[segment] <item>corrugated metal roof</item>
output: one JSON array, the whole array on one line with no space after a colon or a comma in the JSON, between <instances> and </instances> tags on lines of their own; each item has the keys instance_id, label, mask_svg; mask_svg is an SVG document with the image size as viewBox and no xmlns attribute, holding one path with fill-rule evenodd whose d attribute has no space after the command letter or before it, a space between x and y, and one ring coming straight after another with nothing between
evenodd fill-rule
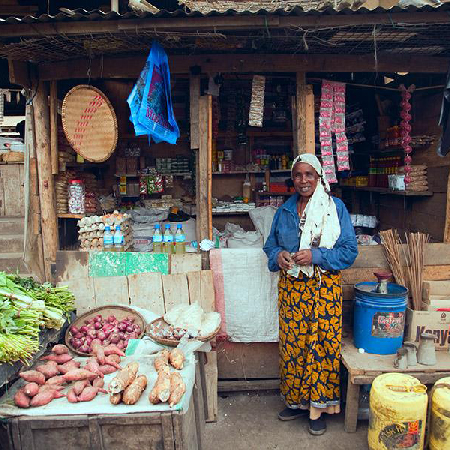
<instances>
[{"instance_id":1,"label":"corrugated metal roof","mask_svg":"<svg viewBox=\"0 0 450 450\"><path fill-rule=\"evenodd\" d=\"M363 6L356 9L346 7L342 9L336 9L330 6L319 9L308 9L301 6L297 6L287 9L279 9L271 11L264 9L260 9L256 11L237 11L233 9L222 11L211 10L207 13L182 9L178 9L174 11L161 10L156 13L138 13L130 11L121 14L114 12L105 12L98 10L88 11L83 9L71 10L68 12L61 12L55 15L43 14L39 16L32 16L0 18L0 26L3 24L28 24L62 22L91 21L105 21L156 18L177 18L243 16L271 15L286 16L300 16L337 15L341 16L350 15L367 15L385 13L395 14L400 13L420 13L425 12L450 11L450 3L446 2L435 6L427 5L419 7L413 6L401 7L397 6L387 9L380 7L373 9L368 9ZM298 2L304 6L307 2Z\"/></svg>"}]
</instances>

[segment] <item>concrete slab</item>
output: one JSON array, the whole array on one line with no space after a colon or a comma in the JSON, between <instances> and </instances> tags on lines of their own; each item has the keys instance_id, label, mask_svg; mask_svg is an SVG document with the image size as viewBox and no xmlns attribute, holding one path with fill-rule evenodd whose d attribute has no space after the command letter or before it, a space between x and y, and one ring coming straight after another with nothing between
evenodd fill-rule
<instances>
[{"instance_id":1,"label":"concrete slab","mask_svg":"<svg viewBox=\"0 0 450 450\"><path fill-rule=\"evenodd\" d=\"M203 442L203 450L215 450L219 448L223 450L319 450L328 449L351 450L364 450L368 449L367 439L368 421L359 421L357 433L348 434L344 430L344 413L337 416L327 416L327 432L322 436L311 436L307 431L308 421L305 417L291 421L282 422L277 419L277 414L284 406L278 394L268 393L237 393L224 398L219 396L218 422L206 424Z\"/></svg>"}]
</instances>

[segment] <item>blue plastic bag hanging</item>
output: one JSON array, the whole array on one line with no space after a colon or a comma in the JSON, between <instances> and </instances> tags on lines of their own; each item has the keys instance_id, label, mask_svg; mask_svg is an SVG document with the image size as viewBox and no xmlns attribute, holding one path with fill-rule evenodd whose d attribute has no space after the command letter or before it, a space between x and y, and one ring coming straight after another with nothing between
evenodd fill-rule
<instances>
[{"instance_id":1,"label":"blue plastic bag hanging","mask_svg":"<svg viewBox=\"0 0 450 450\"><path fill-rule=\"evenodd\" d=\"M175 144L180 134L179 129L174 116L171 98L170 81L170 74L167 55L162 47L155 41L154 41L145 66L141 74L128 99L128 103L130 107L131 113L130 119L134 125L136 135L146 134L156 142L165 141L172 144Z\"/></svg>"}]
</instances>

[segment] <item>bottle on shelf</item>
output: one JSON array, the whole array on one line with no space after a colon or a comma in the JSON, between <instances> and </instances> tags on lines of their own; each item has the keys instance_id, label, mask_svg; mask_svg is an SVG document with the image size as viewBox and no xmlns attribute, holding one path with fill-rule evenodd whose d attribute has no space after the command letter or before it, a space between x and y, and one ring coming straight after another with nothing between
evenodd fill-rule
<instances>
[{"instance_id":1,"label":"bottle on shelf","mask_svg":"<svg viewBox=\"0 0 450 450\"><path fill-rule=\"evenodd\" d=\"M175 253L178 254L182 254L186 253L186 237L184 233L182 228L182 224L177 224L177 229L175 237Z\"/></svg>"},{"instance_id":2,"label":"bottle on shelf","mask_svg":"<svg viewBox=\"0 0 450 450\"><path fill-rule=\"evenodd\" d=\"M163 237L161 233L160 226L158 223L154 225L153 244L153 252L159 252L159 253L163 252Z\"/></svg>"},{"instance_id":3,"label":"bottle on shelf","mask_svg":"<svg viewBox=\"0 0 450 450\"><path fill-rule=\"evenodd\" d=\"M244 203L248 203L250 201L251 197L251 184L249 180L248 174L247 173L246 178L243 184L243 201Z\"/></svg>"},{"instance_id":4,"label":"bottle on shelf","mask_svg":"<svg viewBox=\"0 0 450 450\"><path fill-rule=\"evenodd\" d=\"M109 226L105 226L104 234L103 239L103 245L104 251L113 251L114 240L113 239L113 235L111 232L111 227Z\"/></svg>"},{"instance_id":5,"label":"bottle on shelf","mask_svg":"<svg viewBox=\"0 0 450 450\"><path fill-rule=\"evenodd\" d=\"M164 253L168 253L169 254L173 253L173 241L174 241L172 233L170 224L166 224L165 226L165 230L163 238L163 249Z\"/></svg>"},{"instance_id":6,"label":"bottle on shelf","mask_svg":"<svg viewBox=\"0 0 450 450\"><path fill-rule=\"evenodd\" d=\"M124 250L124 237L121 231L120 225L117 225L115 231L113 238L113 244L115 253L116 252L123 252Z\"/></svg>"}]
</instances>

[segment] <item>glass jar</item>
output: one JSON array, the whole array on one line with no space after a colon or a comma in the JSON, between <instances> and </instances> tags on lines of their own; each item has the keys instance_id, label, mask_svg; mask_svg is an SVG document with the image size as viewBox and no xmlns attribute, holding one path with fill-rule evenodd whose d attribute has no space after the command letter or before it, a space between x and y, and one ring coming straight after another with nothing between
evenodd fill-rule
<instances>
[{"instance_id":1,"label":"glass jar","mask_svg":"<svg viewBox=\"0 0 450 450\"><path fill-rule=\"evenodd\" d=\"M74 214L85 214L85 190L83 182L80 180L70 180L68 191L68 205L69 213Z\"/></svg>"}]
</instances>

